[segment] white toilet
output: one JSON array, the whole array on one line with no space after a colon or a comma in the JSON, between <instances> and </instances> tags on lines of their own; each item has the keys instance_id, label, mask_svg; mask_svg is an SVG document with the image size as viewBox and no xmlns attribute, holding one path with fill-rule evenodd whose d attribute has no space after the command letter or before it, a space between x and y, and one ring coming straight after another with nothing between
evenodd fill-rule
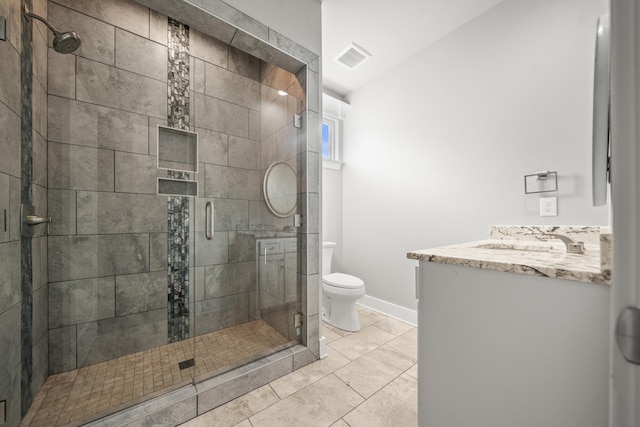
<instances>
[{"instance_id":1,"label":"white toilet","mask_svg":"<svg viewBox=\"0 0 640 427\"><path fill-rule=\"evenodd\" d=\"M323 320L332 325L340 329L354 332L360 330L360 324L356 307L355 306L356 301L365 295L365 289L364 282L359 278L351 275L340 273L331 273L331 265L333 253L336 243L332 242L323 242L322 277L322 292L323 290L322 316Z\"/></svg>"}]
</instances>

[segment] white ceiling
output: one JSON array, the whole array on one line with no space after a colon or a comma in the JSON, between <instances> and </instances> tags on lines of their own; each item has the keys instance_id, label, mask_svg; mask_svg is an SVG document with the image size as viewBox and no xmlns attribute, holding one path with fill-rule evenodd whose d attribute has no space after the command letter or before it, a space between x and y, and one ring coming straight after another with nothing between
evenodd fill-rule
<instances>
[{"instance_id":1,"label":"white ceiling","mask_svg":"<svg viewBox=\"0 0 640 427\"><path fill-rule=\"evenodd\" d=\"M322 0L322 26L323 88L334 94L345 97L351 92L367 83L447 34L491 8L502 0ZM367 50L373 56L351 70L335 60L352 42Z\"/></svg>"}]
</instances>

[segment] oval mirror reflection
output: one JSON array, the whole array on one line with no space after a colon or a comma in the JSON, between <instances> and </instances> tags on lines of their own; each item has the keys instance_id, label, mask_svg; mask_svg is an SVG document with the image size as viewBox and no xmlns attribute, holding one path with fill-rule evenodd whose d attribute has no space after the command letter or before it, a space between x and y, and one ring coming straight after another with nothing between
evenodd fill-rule
<instances>
[{"instance_id":1,"label":"oval mirror reflection","mask_svg":"<svg viewBox=\"0 0 640 427\"><path fill-rule=\"evenodd\" d=\"M270 165L265 175L263 187L265 200L269 208L273 214L279 217L287 217L295 212L297 201L297 178L294 169L286 162L279 161Z\"/></svg>"}]
</instances>

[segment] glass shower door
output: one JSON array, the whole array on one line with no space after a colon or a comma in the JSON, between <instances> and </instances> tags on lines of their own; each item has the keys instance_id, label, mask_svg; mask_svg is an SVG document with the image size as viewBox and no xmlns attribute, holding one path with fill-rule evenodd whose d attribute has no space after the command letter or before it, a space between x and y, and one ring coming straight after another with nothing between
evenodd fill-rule
<instances>
[{"instance_id":1,"label":"glass shower door","mask_svg":"<svg viewBox=\"0 0 640 427\"><path fill-rule=\"evenodd\" d=\"M294 127L294 113L299 113L303 106L304 92L293 74L245 54L235 59L243 64L227 70L217 69L209 74L210 87L197 87L193 96L196 107L193 123L200 140L199 195L195 200L194 233L195 251L193 269L194 301L190 311L194 324L196 382L241 365L249 363L274 352L300 342L300 330L295 327L296 314L300 312L300 288L303 253L299 244L300 228L295 225L302 208L297 202L300 184L298 152L303 134L301 130ZM270 201L264 197L273 165L283 165L288 182L277 181ZM231 90L213 90L224 82L235 82ZM196 66L202 59L205 69L214 69L205 58L195 58ZM288 91L287 96L279 95L279 91ZM211 209L214 217L207 216Z\"/></svg>"}]
</instances>

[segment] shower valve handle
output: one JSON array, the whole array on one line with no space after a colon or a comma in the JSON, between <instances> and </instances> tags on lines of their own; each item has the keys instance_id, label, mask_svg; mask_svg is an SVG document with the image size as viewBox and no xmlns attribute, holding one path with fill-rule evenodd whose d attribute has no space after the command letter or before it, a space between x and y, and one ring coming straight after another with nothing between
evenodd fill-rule
<instances>
[{"instance_id":1,"label":"shower valve handle","mask_svg":"<svg viewBox=\"0 0 640 427\"><path fill-rule=\"evenodd\" d=\"M29 226L33 226L41 224L46 223L46 229L45 234L49 235L49 224L52 223L52 218L41 217L34 215L26 215L24 219L25 223Z\"/></svg>"}]
</instances>

